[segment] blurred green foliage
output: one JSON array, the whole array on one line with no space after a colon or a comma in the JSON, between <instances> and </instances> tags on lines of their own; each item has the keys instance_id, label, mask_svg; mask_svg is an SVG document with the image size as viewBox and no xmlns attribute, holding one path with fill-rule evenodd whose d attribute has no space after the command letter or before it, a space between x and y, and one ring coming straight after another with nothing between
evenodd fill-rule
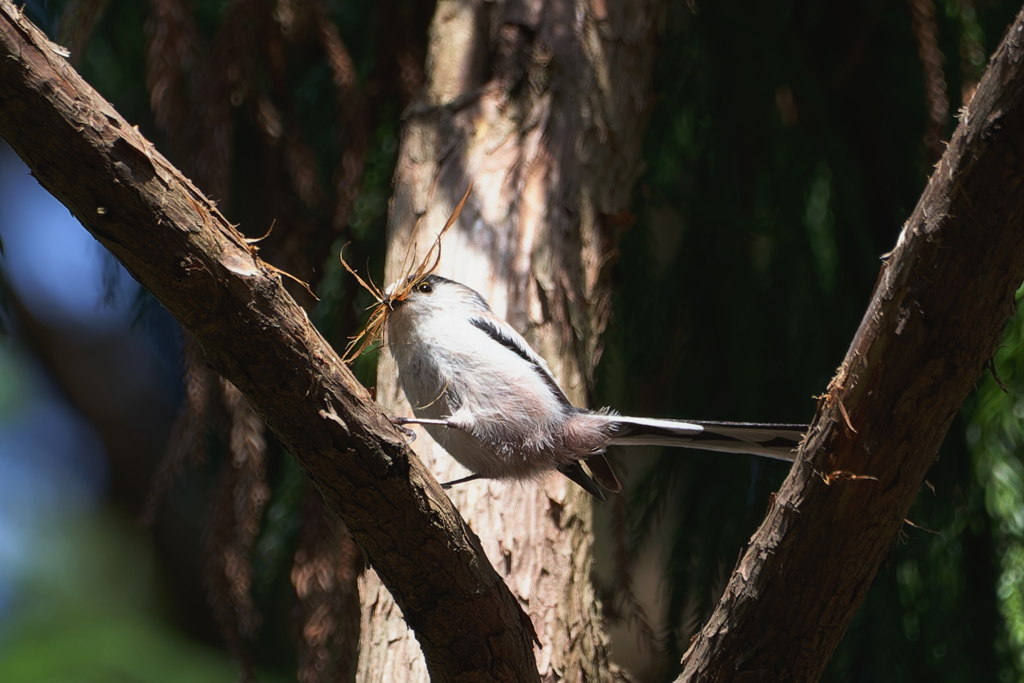
<instances>
[{"instance_id":1,"label":"blurred green foliage","mask_svg":"<svg viewBox=\"0 0 1024 683\"><path fill-rule=\"evenodd\" d=\"M963 410L968 419L967 438L973 457L973 476L982 491L984 510L988 515L997 562L997 575L994 586L985 586L996 593L1000 613L1005 622L996 644L1001 653L1010 658L1017 672L1024 671L1024 429L1021 422L1024 414L1024 289L1017 292L1017 315L1009 324L995 359L993 372L981 377L976 393ZM1007 673L1000 677L1005 680L1017 680Z\"/></svg>"},{"instance_id":2,"label":"blurred green foliage","mask_svg":"<svg viewBox=\"0 0 1024 683\"><path fill-rule=\"evenodd\" d=\"M21 576L22 586L13 616L0 625L0 680L21 683L109 683L113 681L134 681L139 683L218 682L234 680L237 668L223 652L189 640L167 622L162 609L154 557L148 533L138 525L108 510L69 518L58 516L40 523L31 571ZM268 683L283 680L265 672L259 677Z\"/></svg>"},{"instance_id":3,"label":"blurred green foliage","mask_svg":"<svg viewBox=\"0 0 1024 683\"><path fill-rule=\"evenodd\" d=\"M923 73L909 3L797 1L701 3L667 2L662 15L644 173L634 197L635 224L623 235L615 279L615 310L599 372L598 402L631 414L702 419L802 422L809 420L865 309L881 262L917 201L933 162L923 141L927 124ZM1010 325L995 367L1009 392L987 375L952 429L904 530L825 674L827 681L903 681L1024 680L1024 371L1024 324L1020 316ZM138 535L110 516L55 534L46 573L34 578L25 611L0 634L0 680L226 680L234 674L223 658L183 639L159 620L151 566ZM735 559L786 473L786 466L739 457L666 451L648 469L630 468L628 548L636 556L650 544L664 544L665 601L651 618L664 637L662 680L673 677L690 635L709 613ZM350 239L349 262L363 274L382 273L385 217L401 125L399 104L385 101L372 128L362 186L343 236L334 236L317 290L322 299L312 318L339 349L370 297L356 290L335 256ZM127 118L158 142L144 81L145 3L111 0L82 60L81 71ZM951 118L941 135L949 138L961 100L1019 7L1004 0L943 0L935 9ZM293 464L285 460L270 476L274 491L255 552L255 590L265 604L279 599L287 554L294 549L301 485ZM313 62L288 85L324 177L346 142L337 127L330 71ZM362 80L373 70L380 17L375 4L338 1L329 5ZM238 193L226 213L255 235L278 215L260 192ZM211 38L230 4L225 0L195 0L199 31ZM29 3L29 15L52 30L65 3ZM354 369L370 385L376 360L368 353ZM240 119L237 145L242 148L257 135ZM0 378L11 369L0 351ZM11 390L0 381L0 405Z\"/></svg>"}]
</instances>

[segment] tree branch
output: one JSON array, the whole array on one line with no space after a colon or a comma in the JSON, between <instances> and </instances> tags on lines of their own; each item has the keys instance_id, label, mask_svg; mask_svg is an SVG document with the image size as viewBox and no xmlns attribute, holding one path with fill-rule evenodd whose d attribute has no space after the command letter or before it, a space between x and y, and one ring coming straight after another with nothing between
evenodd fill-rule
<instances>
[{"instance_id":1,"label":"tree branch","mask_svg":"<svg viewBox=\"0 0 1024 683\"><path fill-rule=\"evenodd\" d=\"M680 681L817 680L884 560L958 410L993 353L1008 318L1015 313L1014 295L1024 275L1024 24L1023 12L1008 32L888 261L882 267L874 295L845 359L823 398L802 453L730 580L721 602L686 654Z\"/></svg>"},{"instance_id":2,"label":"tree branch","mask_svg":"<svg viewBox=\"0 0 1024 683\"><path fill-rule=\"evenodd\" d=\"M0 133L24 159L42 185L60 200L200 342L211 365L241 390L318 487L330 509L341 517L364 550L418 636L433 680L537 680L532 625L479 548L480 543L363 387L359 385L283 288L276 272L263 263L208 199L191 184L75 72L56 47L7 0L0 0Z\"/></svg>"}]
</instances>

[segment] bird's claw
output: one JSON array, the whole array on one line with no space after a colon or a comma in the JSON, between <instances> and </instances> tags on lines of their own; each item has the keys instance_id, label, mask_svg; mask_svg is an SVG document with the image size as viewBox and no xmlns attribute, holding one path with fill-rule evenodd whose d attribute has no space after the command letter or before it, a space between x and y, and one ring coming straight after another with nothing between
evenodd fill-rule
<instances>
[{"instance_id":1,"label":"bird's claw","mask_svg":"<svg viewBox=\"0 0 1024 683\"><path fill-rule=\"evenodd\" d=\"M389 417L390 421L401 434L407 438L409 444L413 443L417 437L416 433L403 425L408 424L408 419L399 417Z\"/></svg>"}]
</instances>

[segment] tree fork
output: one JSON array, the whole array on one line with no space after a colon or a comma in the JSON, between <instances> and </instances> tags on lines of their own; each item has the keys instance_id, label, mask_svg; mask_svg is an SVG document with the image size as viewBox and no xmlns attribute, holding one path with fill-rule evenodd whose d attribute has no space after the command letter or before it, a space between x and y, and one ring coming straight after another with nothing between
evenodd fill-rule
<instances>
[{"instance_id":1,"label":"tree fork","mask_svg":"<svg viewBox=\"0 0 1024 683\"><path fill-rule=\"evenodd\" d=\"M241 388L317 484L331 508L344 519L398 599L418 635L435 679L510 680L535 672L528 631L511 595L481 556L476 541L442 493L283 290L279 281L203 196L78 77L53 45L6 0L0 0L0 131L50 190L201 340L212 364ZM803 452L729 583L722 601L687 653L681 680L816 680L883 561L956 412L994 350L1024 275L1024 204L1023 17L1019 16L1003 41L887 265L843 365L824 396Z\"/></svg>"},{"instance_id":2,"label":"tree fork","mask_svg":"<svg viewBox=\"0 0 1024 683\"><path fill-rule=\"evenodd\" d=\"M329 508L346 522L416 632L434 681L506 681L537 680L532 624L481 551L478 540L382 412L283 288L278 273L265 264L208 200L82 79L62 56L67 52L52 43L8 0L0 0L0 131L46 189L59 199L200 342L211 365L242 391L322 493Z\"/></svg>"}]
</instances>

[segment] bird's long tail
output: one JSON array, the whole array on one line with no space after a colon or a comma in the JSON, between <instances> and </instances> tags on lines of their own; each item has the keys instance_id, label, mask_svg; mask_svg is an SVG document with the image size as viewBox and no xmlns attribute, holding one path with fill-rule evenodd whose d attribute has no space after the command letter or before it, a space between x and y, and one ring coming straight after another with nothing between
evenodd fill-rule
<instances>
[{"instance_id":1,"label":"bird's long tail","mask_svg":"<svg viewBox=\"0 0 1024 683\"><path fill-rule=\"evenodd\" d=\"M723 452L744 453L777 459L792 461L796 459L796 451L808 429L808 425L686 421L662 419L638 418L609 414L607 418L614 430L609 445L652 445L689 448Z\"/></svg>"}]
</instances>

